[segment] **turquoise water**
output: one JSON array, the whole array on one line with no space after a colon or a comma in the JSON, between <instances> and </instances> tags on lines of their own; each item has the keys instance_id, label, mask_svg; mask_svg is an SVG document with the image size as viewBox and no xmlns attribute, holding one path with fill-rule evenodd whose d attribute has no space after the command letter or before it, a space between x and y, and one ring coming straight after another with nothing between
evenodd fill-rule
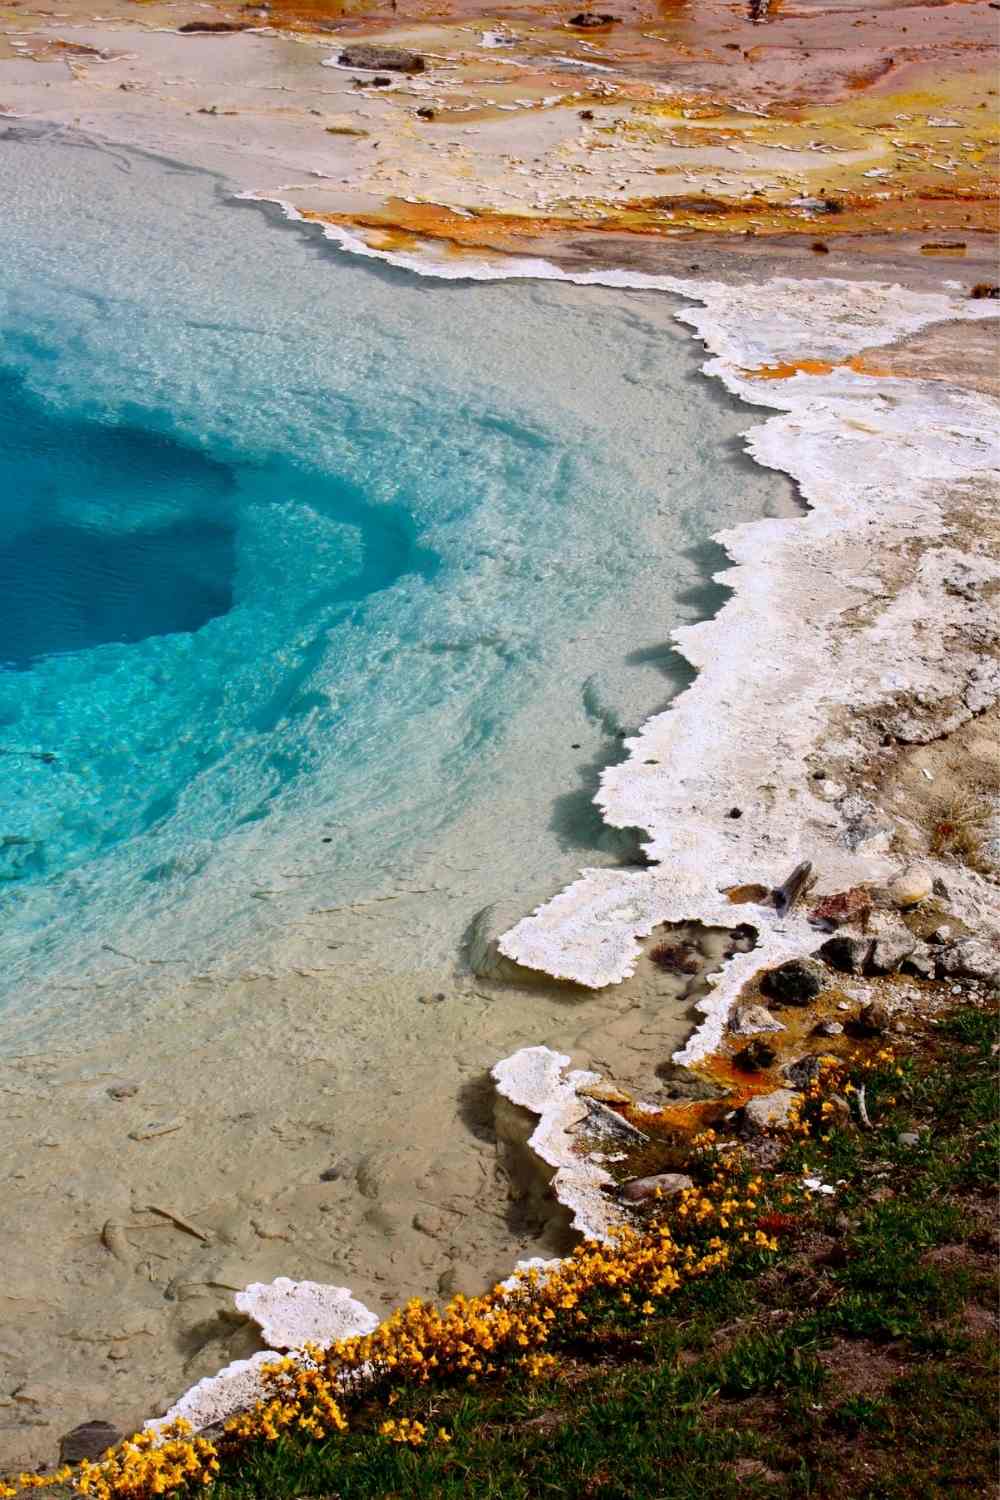
<instances>
[{"instance_id":1,"label":"turquoise water","mask_svg":"<svg viewBox=\"0 0 1000 1500\"><path fill-rule=\"evenodd\" d=\"M538 284L438 284L350 258L263 208L233 204L216 178L64 133L12 128L0 135L5 237L0 319L0 956L8 1016L44 1018L56 994L79 994L121 968L120 951L175 965L172 976L242 964L320 891L328 901L375 890L476 806L494 811L495 838L468 852L478 867L495 859L494 885L538 878L558 852L576 862L575 834L525 791L524 725L531 725L532 773L545 790L572 787L579 757L609 754L609 710L594 707L594 671L624 676L627 650L664 642L669 627L697 611L701 568L691 549L718 526L764 510L775 481L736 462L735 435L747 422L694 374L694 354L665 327L667 299ZM660 660L635 677L640 712L660 707L670 675Z\"/></svg>"}]
</instances>

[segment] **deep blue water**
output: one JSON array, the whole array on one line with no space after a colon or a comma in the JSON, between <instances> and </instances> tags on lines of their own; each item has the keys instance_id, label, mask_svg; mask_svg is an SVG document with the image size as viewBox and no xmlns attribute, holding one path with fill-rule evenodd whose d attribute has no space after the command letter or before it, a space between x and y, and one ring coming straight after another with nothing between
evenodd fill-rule
<instances>
[{"instance_id":1,"label":"deep blue water","mask_svg":"<svg viewBox=\"0 0 1000 1500\"><path fill-rule=\"evenodd\" d=\"M0 666L23 671L52 654L90 650L110 642L135 643L152 636L194 631L232 607L235 558L234 480L228 468L157 433L134 427L111 427L47 409L44 400L26 391L15 370L0 368L0 545ZM148 527L116 526L116 517L130 512L140 496L156 517Z\"/></svg>"},{"instance_id":2,"label":"deep blue water","mask_svg":"<svg viewBox=\"0 0 1000 1500\"><path fill-rule=\"evenodd\" d=\"M235 206L216 179L70 135L0 129L5 240L0 309L0 955L8 1016L38 1016L112 974L114 1004L128 1000L118 949L174 965L171 974L240 967L313 902L351 899L425 863L478 808L474 831L457 835L466 886L429 910L417 957L440 959L478 903L568 875L587 854L588 774L615 748L615 710L593 705L634 685L628 723L659 707L669 688L658 666L669 629L698 609L690 590L702 580L696 549L712 529L763 510L772 478L734 463L734 436L747 422L696 377L693 353L665 330L664 300L541 284L460 285L429 282L349 258L257 207ZM561 793L579 795L583 823L561 810ZM134 983L153 984L163 971L143 967Z\"/></svg>"}]
</instances>

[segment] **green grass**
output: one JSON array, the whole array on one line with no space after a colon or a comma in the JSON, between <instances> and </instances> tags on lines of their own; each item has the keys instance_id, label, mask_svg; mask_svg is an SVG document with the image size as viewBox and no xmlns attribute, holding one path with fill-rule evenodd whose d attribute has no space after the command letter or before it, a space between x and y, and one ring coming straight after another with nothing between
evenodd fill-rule
<instances>
[{"instance_id":1,"label":"green grass","mask_svg":"<svg viewBox=\"0 0 1000 1500\"><path fill-rule=\"evenodd\" d=\"M542 1382L511 1374L483 1387L418 1388L400 1394L391 1410L449 1431L452 1441L412 1450L396 1447L376 1434L386 1407L372 1399L351 1413L351 1433L325 1443L291 1442L253 1448L228 1465L210 1500L282 1500L309 1495L323 1500L594 1497L604 1500L725 1500L731 1496L828 1496L843 1500L927 1500L996 1494L996 1354L987 1312L995 1303L992 1195L997 1176L996 1017L987 1011L965 1009L932 1033L898 1076L891 1070L867 1076L867 1100L877 1129L832 1131L828 1140L791 1145L775 1173L796 1181L804 1167L839 1186L836 1196L795 1202L778 1257L759 1257L684 1287L649 1320L611 1300L592 1310L585 1328L558 1336L558 1372ZM921 1131L918 1145L900 1142L901 1133Z\"/></svg>"},{"instance_id":2,"label":"green grass","mask_svg":"<svg viewBox=\"0 0 1000 1500\"><path fill-rule=\"evenodd\" d=\"M731 1497L828 1497L832 1500L940 1500L996 1494L996 1223L997 1139L996 1014L967 1008L916 1039L906 1062L863 1075L874 1130L849 1129L790 1145L771 1174L760 1212L782 1215L778 1254L749 1251L723 1271L686 1283L649 1316L607 1291L591 1298L584 1323L560 1322L549 1347L558 1359L553 1376L538 1380L510 1368L476 1387L459 1382L369 1391L348 1404L349 1432L326 1441L290 1440L252 1446L225 1460L221 1481L200 1493L212 1500L466 1500L542 1500L727 1500ZM409 1416L451 1436L414 1450L392 1444L377 1431L385 1416ZM806 1169L838 1188L834 1196L803 1197L798 1187Z\"/></svg>"}]
</instances>

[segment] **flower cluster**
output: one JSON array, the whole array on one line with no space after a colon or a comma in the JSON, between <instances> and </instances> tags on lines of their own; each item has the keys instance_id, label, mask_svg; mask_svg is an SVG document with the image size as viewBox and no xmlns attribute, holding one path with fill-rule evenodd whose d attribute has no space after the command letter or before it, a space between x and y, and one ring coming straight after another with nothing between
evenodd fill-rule
<instances>
[{"instance_id":1,"label":"flower cluster","mask_svg":"<svg viewBox=\"0 0 1000 1500\"><path fill-rule=\"evenodd\" d=\"M223 1459L241 1451L248 1443L300 1436L323 1439L348 1429L345 1407L357 1397L380 1398L392 1407L396 1391L443 1380L474 1382L517 1370L537 1379L551 1375L558 1365L550 1346L556 1337L585 1323L609 1301L634 1316L648 1317L685 1282L729 1264L735 1255L775 1251L779 1242L767 1229L762 1178L752 1175L738 1149L720 1146L710 1130L696 1138L693 1171L702 1180L667 1202L651 1205L651 1218L641 1227L620 1227L609 1242L585 1241L552 1267L524 1270L478 1297L455 1296L444 1308L413 1298L371 1333L339 1341L325 1350L314 1346L262 1367L265 1394L252 1408L232 1418L214 1441L194 1436L186 1422L146 1432L119 1444L96 1464L85 1463L71 1475L74 1491L97 1500L148 1500L155 1495L192 1494L213 1481ZM410 1417L387 1417L377 1429L384 1440L416 1449L427 1441L426 1425ZM63 1469L58 1476L23 1476L22 1488L65 1482L71 1472ZM18 1488L0 1485L0 1497L16 1495ZM440 1428L436 1440L448 1442L448 1432Z\"/></svg>"},{"instance_id":2,"label":"flower cluster","mask_svg":"<svg viewBox=\"0 0 1000 1500\"><path fill-rule=\"evenodd\" d=\"M206 1485L216 1476L219 1466L215 1446L208 1440L193 1436L190 1424L180 1418L157 1433L149 1429L120 1443L96 1464L85 1460L75 1472L68 1465L46 1476L20 1475L20 1489L46 1487L72 1480L73 1489L79 1494L100 1500L144 1500L148 1497L174 1494L192 1483ZM0 1496L16 1495L18 1489L0 1484Z\"/></svg>"},{"instance_id":3,"label":"flower cluster","mask_svg":"<svg viewBox=\"0 0 1000 1500\"><path fill-rule=\"evenodd\" d=\"M405 1418L389 1419L383 1422L380 1427L380 1435L397 1444L417 1447L423 1444L426 1433L426 1425L417 1420Z\"/></svg>"}]
</instances>

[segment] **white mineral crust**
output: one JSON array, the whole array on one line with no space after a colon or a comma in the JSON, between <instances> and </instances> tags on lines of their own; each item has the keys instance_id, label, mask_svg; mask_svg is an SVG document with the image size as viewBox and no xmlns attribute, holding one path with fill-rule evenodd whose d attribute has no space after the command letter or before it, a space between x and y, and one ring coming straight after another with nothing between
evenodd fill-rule
<instances>
[{"instance_id":1,"label":"white mineral crust","mask_svg":"<svg viewBox=\"0 0 1000 1500\"><path fill-rule=\"evenodd\" d=\"M761 520L717 535L735 566L716 576L733 594L715 618L674 632L673 641L699 673L693 685L626 743L630 759L605 771L596 800L609 826L645 829L649 870L586 869L577 881L501 937L499 951L521 965L598 989L632 973L642 938L664 923L695 920L732 926L735 912L759 928L758 947L731 959L701 1009L707 1018L676 1059L688 1063L715 1049L733 1000L751 973L816 946L816 934L798 909L783 919L765 906L733 908L723 891L746 881L778 886L799 860L814 859L829 890L892 875L891 826L859 822L848 800L832 806L809 776L809 757L864 758L856 724L865 711L904 715L903 703L948 707L942 733L957 727L1000 697L997 663L974 644L988 626L987 595L1000 579L1000 561L986 543L995 520L1000 458L995 401L946 382L859 374L842 361L937 322L996 315L966 297L839 281L807 283L777 279L760 286L673 285L705 302L681 312L715 356L704 368L746 401L781 412L750 432L746 448L760 464L792 474L811 510L802 518ZM753 379L750 370L804 359L829 361L832 371L775 380ZM973 551L949 545L951 515L962 508L982 518Z\"/></svg>"},{"instance_id":2,"label":"white mineral crust","mask_svg":"<svg viewBox=\"0 0 1000 1500\"><path fill-rule=\"evenodd\" d=\"M372 1332L379 1324L380 1318L352 1296L348 1288L331 1286L309 1281L295 1281L286 1277L280 1277L270 1283L252 1283L234 1297L237 1308L259 1325L263 1339L273 1349L297 1349L310 1342L324 1347L350 1336Z\"/></svg>"},{"instance_id":3,"label":"white mineral crust","mask_svg":"<svg viewBox=\"0 0 1000 1500\"><path fill-rule=\"evenodd\" d=\"M586 1237L606 1240L611 1228L610 1202L601 1189L614 1179L590 1157L580 1154L579 1129L592 1114L590 1104L576 1092L580 1087L597 1082L599 1075L585 1070L566 1071L570 1058L543 1046L525 1047L495 1065L491 1073L500 1096L540 1117L526 1144L545 1165L554 1169L552 1187L558 1201L572 1214L572 1227Z\"/></svg>"},{"instance_id":4,"label":"white mineral crust","mask_svg":"<svg viewBox=\"0 0 1000 1500\"><path fill-rule=\"evenodd\" d=\"M213 1376L205 1377L187 1391L163 1416L146 1423L146 1427L157 1431L178 1418L186 1419L196 1432L223 1421L254 1404L266 1393L262 1375L263 1367L275 1364L279 1357L273 1350L287 1350L301 1362L307 1360L300 1347L307 1343L325 1347L342 1339L374 1331L381 1319L350 1295L349 1289L281 1278L269 1284L255 1283L235 1295L236 1306L259 1324L263 1338L273 1347L232 1363Z\"/></svg>"}]
</instances>

